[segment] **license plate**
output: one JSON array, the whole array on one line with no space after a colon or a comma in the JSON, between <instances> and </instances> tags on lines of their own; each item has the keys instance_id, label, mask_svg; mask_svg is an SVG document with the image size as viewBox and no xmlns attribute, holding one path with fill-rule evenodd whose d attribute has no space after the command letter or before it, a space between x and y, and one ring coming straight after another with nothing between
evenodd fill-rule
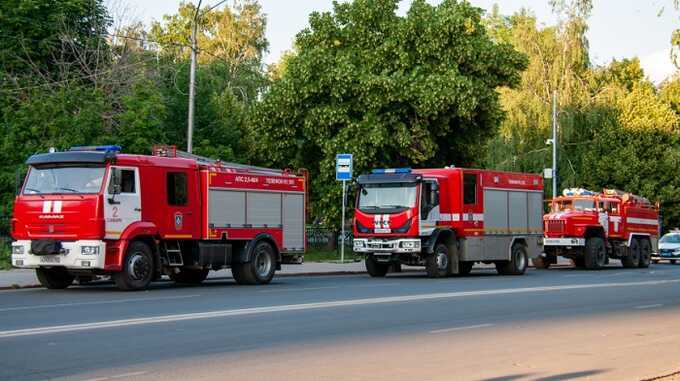
<instances>
[{"instance_id":1,"label":"license plate","mask_svg":"<svg viewBox=\"0 0 680 381\"><path fill-rule=\"evenodd\" d=\"M58 264L60 263L60 257L56 256L42 256L41 255L40 260L41 263Z\"/></svg>"}]
</instances>

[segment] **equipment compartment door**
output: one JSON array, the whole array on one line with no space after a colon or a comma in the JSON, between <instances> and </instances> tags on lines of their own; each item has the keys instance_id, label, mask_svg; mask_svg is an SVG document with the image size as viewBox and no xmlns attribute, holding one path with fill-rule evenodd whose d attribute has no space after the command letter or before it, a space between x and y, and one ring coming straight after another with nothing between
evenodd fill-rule
<instances>
[{"instance_id":1,"label":"equipment compartment door","mask_svg":"<svg viewBox=\"0 0 680 381\"><path fill-rule=\"evenodd\" d=\"M305 213L304 194L292 194L284 193L282 202L283 208L283 246L285 251L303 251L305 246L304 239L305 220L304 215Z\"/></svg>"},{"instance_id":2,"label":"equipment compartment door","mask_svg":"<svg viewBox=\"0 0 680 381\"><path fill-rule=\"evenodd\" d=\"M122 167L112 166L109 171L104 203L105 235L105 239L118 239L126 228L131 224L141 220L141 206L139 173L138 168L130 167Z\"/></svg>"}]
</instances>

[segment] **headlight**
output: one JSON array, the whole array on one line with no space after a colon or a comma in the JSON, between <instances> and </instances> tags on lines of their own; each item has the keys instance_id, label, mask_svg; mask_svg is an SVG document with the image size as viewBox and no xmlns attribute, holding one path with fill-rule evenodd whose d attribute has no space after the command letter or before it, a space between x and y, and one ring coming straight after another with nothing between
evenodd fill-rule
<instances>
[{"instance_id":1,"label":"headlight","mask_svg":"<svg viewBox=\"0 0 680 381\"><path fill-rule=\"evenodd\" d=\"M401 247L407 249L415 249L420 247L420 242L416 241L405 241L401 242Z\"/></svg>"},{"instance_id":2,"label":"headlight","mask_svg":"<svg viewBox=\"0 0 680 381\"><path fill-rule=\"evenodd\" d=\"M675 249L673 252L674 255L680 255L680 247L679 249Z\"/></svg>"},{"instance_id":3,"label":"headlight","mask_svg":"<svg viewBox=\"0 0 680 381\"><path fill-rule=\"evenodd\" d=\"M84 255L98 255L99 253L99 247L97 246L82 246L81 249L81 254Z\"/></svg>"},{"instance_id":4,"label":"headlight","mask_svg":"<svg viewBox=\"0 0 680 381\"><path fill-rule=\"evenodd\" d=\"M19 245L15 246L12 246L12 254L15 255L22 255L25 253L24 246L20 246Z\"/></svg>"}]
</instances>

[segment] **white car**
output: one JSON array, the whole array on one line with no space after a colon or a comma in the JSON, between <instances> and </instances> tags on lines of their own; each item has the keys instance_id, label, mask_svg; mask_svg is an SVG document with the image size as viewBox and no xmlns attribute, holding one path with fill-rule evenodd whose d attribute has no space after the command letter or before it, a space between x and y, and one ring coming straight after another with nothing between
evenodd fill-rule
<instances>
[{"instance_id":1,"label":"white car","mask_svg":"<svg viewBox=\"0 0 680 381\"><path fill-rule=\"evenodd\" d=\"M654 253L652 257L653 262L657 263L661 260L668 260L671 264L675 264L680 258L680 231L674 231L665 235L659 240L658 244L659 248L658 253Z\"/></svg>"}]
</instances>

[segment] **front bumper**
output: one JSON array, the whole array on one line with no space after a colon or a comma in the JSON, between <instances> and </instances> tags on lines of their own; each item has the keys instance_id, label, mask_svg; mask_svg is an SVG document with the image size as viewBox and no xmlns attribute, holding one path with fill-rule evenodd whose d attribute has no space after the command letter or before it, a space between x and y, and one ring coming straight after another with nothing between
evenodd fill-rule
<instances>
[{"instance_id":1,"label":"front bumper","mask_svg":"<svg viewBox=\"0 0 680 381\"><path fill-rule=\"evenodd\" d=\"M583 238L543 238L543 247L576 247L585 246L586 240Z\"/></svg>"},{"instance_id":2,"label":"front bumper","mask_svg":"<svg viewBox=\"0 0 680 381\"><path fill-rule=\"evenodd\" d=\"M353 241L353 251L359 253L421 253L421 240L417 238L415 239L378 239L356 238Z\"/></svg>"},{"instance_id":3,"label":"front bumper","mask_svg":"<svg viewBox=\"0 0 680 381\"><path fill-rule=\"evenodd\" d=\"M54 255L35 255L31 253L31 240L20 240L12 243L12 266L18 268L33 268L59 266L71 269L80 269L84 270L99 269L104 269L106 252L106 245L104 241L96 240L83 240L66 242L62 242L62 253ZM97 254L82 254L82 247L98 247ZM14 249L21 246L22 250ZM21 250L22 254L16 253Z\"/></svg>"},{"instance_id":4,"label":"front bumper","mask_svg":"<svg viewBox=\"0 0 680 381\"><path fill-rule=\"evenodd\" d=\"M674 254L673 252L667 253L669 252L658 253L660 252L654 252L651 257L652 259L657 260L680 260L680 254Z\"/></svg>"}]
</instances>

